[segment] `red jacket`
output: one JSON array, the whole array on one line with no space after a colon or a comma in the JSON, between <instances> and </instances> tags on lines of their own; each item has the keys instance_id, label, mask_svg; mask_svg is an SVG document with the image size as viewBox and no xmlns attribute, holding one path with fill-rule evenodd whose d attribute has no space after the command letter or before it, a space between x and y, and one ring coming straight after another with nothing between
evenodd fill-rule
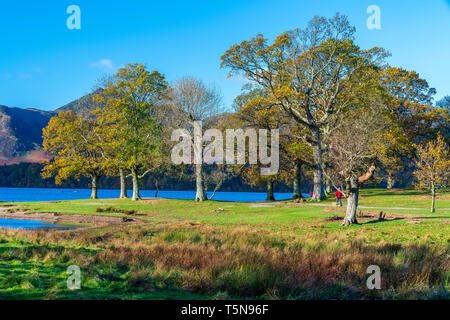
<instances>
[{"instance_id":1,"label":"red jacket","mask_svg":"<svg viewBox=\"0 0 450 320\"><path fill-rule=\"evenodd\" d=\"M338 190L336 190L335 195L335 196L337 199L341 199L342 197L342 193Z\"/></svg>"}]
</instances>

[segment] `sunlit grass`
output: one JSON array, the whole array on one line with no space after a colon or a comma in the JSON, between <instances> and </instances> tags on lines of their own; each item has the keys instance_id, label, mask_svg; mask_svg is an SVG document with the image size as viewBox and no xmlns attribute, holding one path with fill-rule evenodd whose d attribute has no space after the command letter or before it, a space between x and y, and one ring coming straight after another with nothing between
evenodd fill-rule
<instances>
[{"instance_id":1,"label":"sunlit grass","mask_svg":"<svg viewBox=\"0 0 450 320\"><path fill-rule=\"evenodd\" d=\"M0 231L0 298L11 299L167 299L255 298L268 299L366 299L372 298L405 299L449 298L449 283L450 215L448 194L440 195L437 214L427 213L429 199L423 194L414 190L395 191L377 190L363 190L360 206L381 207L388 215L388 221L377 222L378 209L360 209L366 218L359 219L361 224L345 228L340 226L340 221L326 221L331 217L344 215L344 209L331 206L317 206L286 201L262 204L248 203L214 202L197 203L186 200L151 200L140 202L111 199L24 203L14 203L22 209L26 208L33 212L56 212L60 214L99 215L130 217L140 223L121 223L68 231ZM382 271L383 288L379 291L369 291L366 287L366 268L372 264L379 265ZM71 291L66 288L66 268L72 264L80 265L83 273L81 290ZM134 214L103 212L97 209L110 207L124 210L135 210ZM391 208L419 208L424 210L386 209Z\"/></svg>"}]
</instances>

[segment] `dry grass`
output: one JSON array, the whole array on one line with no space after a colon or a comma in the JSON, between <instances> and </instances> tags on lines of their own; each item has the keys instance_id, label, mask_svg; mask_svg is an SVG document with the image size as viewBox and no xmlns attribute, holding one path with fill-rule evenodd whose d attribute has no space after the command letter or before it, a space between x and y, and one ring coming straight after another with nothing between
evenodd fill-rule
<instances>
[{"instance_id":1,"label":"dry grass","mask_svg":"<svg viewBox=\"0 0 450 320\"><path fill-rule=\"evenodd\" d=\"M110 229L101 236L94 237L88 233L60 232L30 232L3 230L0 234L0 239L17 241L34 245L2 252L2 258L11 257L44 261L65 261L79 265L88 272L90 277L105 277L111 281L119 281L121 272L125 273L125 287L131 290L155 290L154 282L209 296L220 294L225 297L283 299L323 299L416 298L448 298L448 280L450 267L448 249L442 246L421 244L411 245L392 244L383 241L375 245L367 245L363 236L351 241L345 241L345 235L324 237L319 235L301 236L262 232L249 227L222 228L201 225L189 226L180 223L179 225L152 227L139 226ZM379 265L382 271L382 291L369 291L366 287L366 270L369 265ZM81 246L84 250L75 250Z\"/></svg>"}]
</instances>

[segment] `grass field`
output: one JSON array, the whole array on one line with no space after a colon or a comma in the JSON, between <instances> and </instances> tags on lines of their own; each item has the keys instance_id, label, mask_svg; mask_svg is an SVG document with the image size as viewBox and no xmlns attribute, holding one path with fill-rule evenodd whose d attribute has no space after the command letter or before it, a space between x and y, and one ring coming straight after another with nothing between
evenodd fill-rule
<instances>
[{"instance_id":1,"label":"grass field","mask_svg":"<svg viewBox=\"0 0 450 320\"><path fill-rule=\"evenodd\" d=\"M8 209L13 215L15 211L24 211L31 217L36 213L51 213L58 217L73 216L97 216L126 218L134 221L115 223L94 223L79 229L63 231L44 231L0 230L0 299L449 299L450 253L450 193L438 195L436 214L429 213L430 197L416 190L389 190L374 189L361 191L359 225L340 227L345 208L335 208L332 200L317 204L286 201L268 203L196 202L183 200L146 200L139 202L111 199L24 203L15 203ZM382 273L382 290L368 290L366 269L371 265L378 265ZM71 265L79 265L82 273L81 290L67 290L67 268ZM377 214L381 211L387 213L386 221L379 222Z\"/></svg>"}]
</instances>

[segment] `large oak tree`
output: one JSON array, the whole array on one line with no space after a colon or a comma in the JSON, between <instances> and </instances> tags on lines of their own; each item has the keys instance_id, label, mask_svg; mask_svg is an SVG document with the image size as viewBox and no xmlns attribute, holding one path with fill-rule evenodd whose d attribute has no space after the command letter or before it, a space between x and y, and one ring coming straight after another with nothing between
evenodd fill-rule
<instances>
[{"instance_id":1,"label":"large oak tree","mask_svg":"<svg viewBox=\"0 0 450 320\"><path fill-rule=\"evenodd\" d=\"M307 142L311 145L313 152L314 176L314 185L313 200L317 201L324 198L323 185L323 135L332 133L330 124L333 120L334 115L344 112L349 103L348 98L349 83L355 75L367 68L372 68L380 64L386 53L381 48L374 48L367 50L362 49L355 44L353 40L354 28L349 23L345 16L337 14L334 18L314 17L305 29L297 29L283 33L276 38L272 44L261 35L233 46L221 57L222 61L221 67L230 68L230 76L238 73L243 74L245 78L263 88L269 92L268 103L285 111L296 123L309 131Z\"/></svg>"},{"instance_id":2,"label":"large oak tree","mask_svg":"<svg viewBox=\"0 0 450 320\"><path fill-rule=\"evenodd\" d=\"M161 145L163 129L160 122L158 108L162 107L163 99L167 86L164 76L157 71L149 71L142 63L129 64L122 68L110 79L105 84L102 93L95 97L96 101L103 103L104 107L96 111L96 116L103 129L103 134L105 138L104 148L109 151L110 160L115 162L117 166L131 173L133 185L133 200L140 200L139 187L139 179L158 167L161 161Z\"/></svg>"}]
</instances>

